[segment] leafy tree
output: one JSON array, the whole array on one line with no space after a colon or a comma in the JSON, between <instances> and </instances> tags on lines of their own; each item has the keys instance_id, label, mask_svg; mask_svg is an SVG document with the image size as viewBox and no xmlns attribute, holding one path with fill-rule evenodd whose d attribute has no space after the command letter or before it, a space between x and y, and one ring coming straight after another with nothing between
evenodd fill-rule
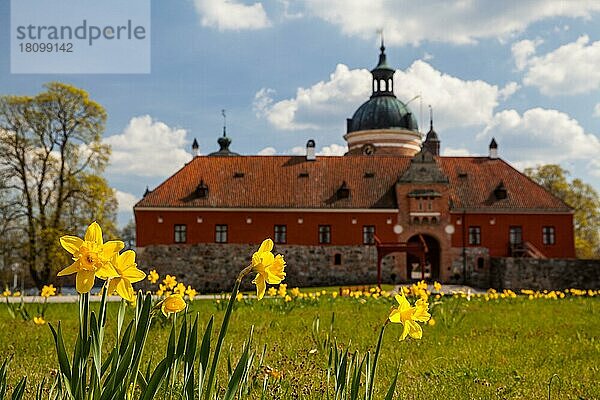
<instances>
[{"instance_id":1,"label":"leafy tree","mask_svg":"<svg viewBox=\"0 0 600 400\"><path fill-rule=\"evenodd\" d=\"M591 185L585 183L579 179L567 180L569 172L558 165L551 164L525 169L524 173L568 205L574 209L575 248L578 258L600 258L600 197Z\"/></svg>"},{"instance_id":2,"label":"leafy tree","mask_svg":"<svg viewBox=\"0 0 600 400\"><path fill-rule=\"evenodd\" d=\"M130 220L120 231L119 237L124 241L126 249L134 249L136 242L136 228L134 220Z\"/></svg>"},{"instance_id":3,"label":"leafy tree","mask_svg":"<svg viewBox=\"0 0 600 400\"><path fill-rule=\"evenodd\" d=\"M53 278L57 269L70 261L57 245L57 238L67 232L82 232L90 220L99 220L107 227L112 223L114 233L115 196L101 175L108 162L111 148L101 142L105 124L106 114L102 106L90 99L87 92L67 84L54 82L46 84L44 91L35 96L0 96L0 180L6 183L0 189L6 194L2 197L16 199L20 217L15 223L20 230L24 241L22 258L38 288Z\"/></svg>"}]
</instances>

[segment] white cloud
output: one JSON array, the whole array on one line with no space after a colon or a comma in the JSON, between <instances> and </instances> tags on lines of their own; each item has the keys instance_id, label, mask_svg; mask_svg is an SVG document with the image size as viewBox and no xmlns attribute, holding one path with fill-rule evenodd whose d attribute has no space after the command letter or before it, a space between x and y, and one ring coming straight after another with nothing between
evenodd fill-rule
<instances>
[{"instance_id":1,"label":"white cloud","mask_svg":"<svg viewBox=\"0 0 600 400\"><path fill-rule=\"evenodd\" d=\"M135 204L139 201L139 198L134 195L130 193L121 191L119 190L115 190L118 203L118 212L123 212L123 213L127 212L131 213Z\"/></svg>"},{"instance_id":2,"label":"white cloud","mask_svg":"<svg viewBox=\"0 0 600 400\"><path fill-rule=\"evenodd\" d=\"M571 95L589 92L600 89L600 46L600 41L590 43L589 37L585 35L580 37L574 42L562 46L544 55L534 56L535 46L531 49L531 44L525 43L530 41L522 41L513 45L513 54L518 69L525 69L525 75L523 81L524 85L537 87L541 93L548 95L557 95L562 94Z\"/></svg>"},{"instance_id":3,"label":"white cloud","mask_svg":"<svg viewBox=\"0 0 600 400\"><path fill-rule=\"evenodd\" d=\"M442 2L430 0L415 1L411 0L367 0L306 0L307 12L339 27L345 35L366 38L374 38L378 29L383 29L386 41L395 44L411 44L416 45L423 41L428 41L461 44L471 44L485 38L493 38L504 39L524 30L532 23L554 17L572 17L589 18L594 11L600 10L600 2L594 1L535 0L509 2L490 0Z\"/></svg>"},{"instance_id":4,"label":"white cloud","mask_svg":"<svg viewBox=\"0 0 600 400\"><path fill-rule=\"evenodd\" d=\"M442 155L445 156L467 156L471 155L471 154L468 149L464 148L443 147L442 150Z\"/></svg>"},{"instance_id":5,"label":"white cloud","mask_svg":"<svg viewBox=\"0 0 600 400\"><path fill-rule=\"evenodd\" d=\"M257 153L259 155L263 155L267 156L274 155L277 153L275 148L273 147L268 147L264 148Z\"/></svg>"},{"instance_id":6,"label":"white cloud","mask_svg":"<svg viewBox=\"0 0 600 400\"><path fill-rule=\"evenodd\" d=\"M124 175L128 174L149 177L164 177L171 174L191 160L192 156L183 149L187 144L185 139L186 133L185 129L171 128L162 122L154 120L148 115L132 118L122 133L105 138L104 142L112 146L111 162L108 173L119 175Z\"/></svg>"},{"instance_id":7,"label":"white cloud","mask_svg":"<svg viewBox=\"0 0 600 400\"><path fill-rule=\"evenodd\" d=\"M480 140L489 140L494 136L499 144L499 153L501 157L511 159L518 167L525 167L538 164L561 163L577 160L594 160L600 152L600 141L596 135L586 132L578 122L565 113L552 109L534 108L526 111L521 115L516 110L505 110L497 113L491 123L476 137Z\"/></svg>"},{"instance_id":8,"label":"white cloud","mask_svg":"<svg viewBox=\"0 0 600 400\"><path fill-rule=\"evenodd\" d=\"M324 156L339 156L343 155L348 151L348 147L345 145L339 145L334 143L330 145L322 147L321 150L316 153L317 155Z\"/></svg>"},{"instance_id":9,"label":"white cloud","mask_svg":"<svg viewBox=\"0 0 600 400\"><path fill-rule=\"evenodd\" d=\"M434 110L435 124L437 128L462 127L484 125L492 119L494 110L499 101L511 96L519 87L516 83L510 82L503 88L478 80L468 81L442 73L424 61L416 60L406 71L398 70L395 76L395 92L398 98L405 102L420 94L423 101L416 99L409 106L418 117L421 103L424 110L430 103ZM258 116L266 118L272 125L282 130L321 129L344 129L343 123L360 104L368 99L371 93L371 74L365 69L350 70L346 65L338 64L328 81L321 81L307 88L299 88L294 98L277 101L273 100L274 90L263 88L255 94L254 108Z\"/></svg>"},{"instance_id":10,"label":"white cloud","mask_svg":"<svg viewBox=\"0 0 600 400\"><path fill-rule=\"evenodd\" d=\"M600 117L600 103L597 103L594 108L593 116L598 117Z\"/></svg>"},{"instance_id":11,"label":"white cloud","mask_svg":"<svg viewBox=\"0 0 600 400\"><path fill-rule=\"evenodd\" d=\"M522 40L513 44L511 48L512 54L515 61L515 65L519 71L522 71L527 65L531 56L535 54L537 46L538 46L544 42L540 38L535 40Z\"/></svg>"},{"instance_id":12,"label":"white cloud","mask_svg":"<svg viewBox=\"0 0 600 400\"><path fill-rule=\"evenodd\" d=\"M334 156L344 155L348 149L346 145L341 145L334 143L329 145L323 146L320 150L316 152L316 155L323 156ZM280 154L289 155L306 155L306 147L300 146L296 146ZM269 156L278 154L277 150L272 147L266 147L258 152L258 155L265 155Z\"/></svg>"},{"instance_id":13,"label":"white cloud","mask_svg":"<svg viewBox=\"0 0 600 400\"><path fill-rule=\"evenodd\" d=\"M272 25L263 7L262 3L258 2L251 5L246 5L234 0L194 0L195 8L201 19L201 25L209 27L216 28L221 31L230 30L252 30L265 28Z\"/></svg>"},{"instance_id":14,"label":"white cloud","mask_svg":"<svg viewBox=\"0 0 600 400\"><path fill-rule=\"evenodd\" d=\"M433 55L427 52L425 52L422 58L422 60L427 61L429 61L433 59L434 57Z\"/></svg>"}]
</instances>

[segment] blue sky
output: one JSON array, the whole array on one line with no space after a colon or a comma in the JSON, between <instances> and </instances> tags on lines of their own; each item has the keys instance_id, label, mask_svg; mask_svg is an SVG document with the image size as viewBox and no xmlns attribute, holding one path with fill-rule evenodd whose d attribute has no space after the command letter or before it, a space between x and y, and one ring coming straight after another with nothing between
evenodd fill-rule
<instances>
[{"instance_id":1,"label":"blue sky","mask_svg":"<svg viewBox=\"0 0 600 400\"><path fill-rule=\"evenodd\" d=\"M377 62L379 42L378 30L384 30L389 63L397 68L395 92L404 102L418 95L422 96L409 104L415 114L425 116L421 127L428 125L427 106L431 104L444 155L484 155L492 135L498 140L500 156L519 168L554 162L600 189L600 1L529 0L525 1L318 1L156 0L152 1L151 48L151 74L18 75L10 73L9 44L10 15L9 2L0 2L0 94L36 94L46 81L61 80L87 90L108 112L105 139L113 148L112 164L106 173L110 183L118 192L121 225L132 217L131 207L147 187L153 188L191 159L191 142L197 137L202 154L217 150L216 140L222 130L221 109L227 109L227 128L233 150L242 154L289 154L302 152L307 139L314 138L321 154L344 154L345 121L370 94L370 76L368 72Z\"/></svg>"}]
</instances>

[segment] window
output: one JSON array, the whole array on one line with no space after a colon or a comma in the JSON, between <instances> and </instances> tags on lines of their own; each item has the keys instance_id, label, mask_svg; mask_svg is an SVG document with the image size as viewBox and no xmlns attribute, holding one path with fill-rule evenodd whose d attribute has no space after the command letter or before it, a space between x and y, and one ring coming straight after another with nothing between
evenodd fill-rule
<instances>
[{"instance_id":1,"label":"window","mask_svg":"<svg viewBox=\"0 0 600 400\"><path fill-rule=\"evenodd\" d=\"M275 225L274 228L274 239L275 243L283 243L283 244L287 242L287 226L285 225Z\"/></svg>"},{"instance_id":2,"label":"window","mask_svg":"<svg viewBox=\"0 0 600 400\"><path fill-rule=\"evenodd\" d=\"M555 230L554 226L544 226L542 229L542 240L544 245L551 245L555 244Z\"/></svg>"},{"instance_id":3,"label":"window","mask_svg":"<svg viewBox=\"0 0 600 400\"><path fill-rule=\"evenodd\" d=\"M512 245L522 244L522 227L520 226L511 226L509 229L509 243Z\"/></svg>"},{"instance_id":4,"label":"window","mask_svg":"<svg viewBox=\"0 0 600 400\"><path fill-rule=\"evenodd\" d=\"M331 243L331 226L329 225L319 225L319 243L322 244L327 244Z\"/></svg>"},{"instance_id":5,"label":"window","mask_svg":"<svg viewBox=\"0 0 600 400\"><path fill-rule=\"evenodd\" d=\"M185 243L187 239L186 236L186 225L179 224L175 224L177 225L174 225L174 239L175 243Z\"/></svg>"},{"instance_id":6,"label":"window","mask_svg":"<svg viewBox=\"0 0 600 400\"><path fill-rule=\"evenodd\" d=\"M227 237L228 233L228 225L216 225L215 228L215 242L218 243L227 243L228 239Z\"/></svg>"},{"instance_id":7,"label":"window","mask_svg":"<svg viewBox=\"0 0 600 400\"><path fill-rule=\"evenodd\" d=\"M370 225L367 225L363 226L363 244L367 245L371 245L375 243L375 226Z\"/></svg>"},{"instance_id":8,"label":"window","mask_svg":"<svg viewBox=\"0 0 600 400\"><path fill-rule=\"evenodd\" d=\"M342 257L340 253L336 253L334 256L334 265L341 265L342 263Z\"/></svg>"},{"instance_id":9,"label":"window","mask_svg":"<svg viewBox=\"0 0 600 400\"><path fill-rule=\"evenodd\" d=\"M481 230L479 226L469 226L469 228L468 232L469 236L468 241L469 239L469 245L480 245L481 243Z\"/></svg>"}]
</instances>

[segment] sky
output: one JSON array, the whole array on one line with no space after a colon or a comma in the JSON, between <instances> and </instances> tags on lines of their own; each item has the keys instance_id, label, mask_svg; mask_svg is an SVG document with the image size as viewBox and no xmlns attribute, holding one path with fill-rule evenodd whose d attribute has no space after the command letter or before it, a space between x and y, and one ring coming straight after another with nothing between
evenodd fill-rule
<instances>
[{"instance_id":1,"label":"sky","mask_svg":"<svg viewBox=\"0 0 600 400\"><path fill-rule=\"evenodd\" d=\"M104 141L112 147L111 163L105 174L118 196L120 226L133 218L132 208L148 186L151 190L192 159L191 142L198 139L201 155L216 151L223 126L222 108L226 110L227 134L232 140L231 150L243 154L304 154L307 139L315 139L318 155L342 155L346 150L344 137L347 118L371 95L370 70L377 64L381 30L384 36L388 63L396 68L394 90L399 99L409 104L425 133L429 126L428 105L433 108L435 129L441 141L441 155L487 155L492 136L499 144L499 155L518 169L555 162L600 191L600 0L477 0L365 1L355 0L249 1L233 0L151 0L151 73L139 74L11 74L9 51L10 2L0 1L0 94L33 95L43 90L43 83L60 80L84 89L108 111Z\"/></svg>"}]
</instances>

